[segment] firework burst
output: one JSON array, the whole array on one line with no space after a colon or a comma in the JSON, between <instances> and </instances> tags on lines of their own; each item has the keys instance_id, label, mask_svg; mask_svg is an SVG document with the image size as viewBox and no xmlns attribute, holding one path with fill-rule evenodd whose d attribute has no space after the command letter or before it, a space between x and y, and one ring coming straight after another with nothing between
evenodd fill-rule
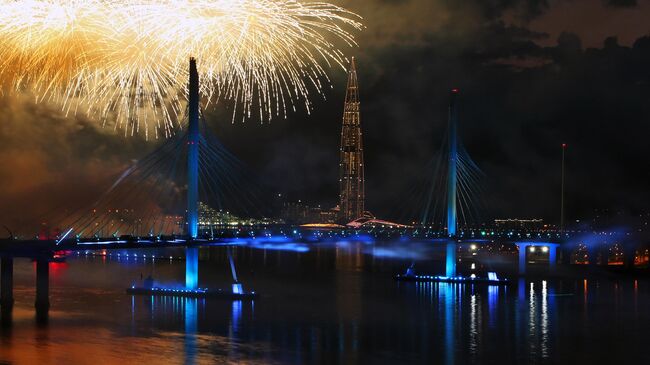
<instances>
[{"instance_id":1,"label":"firework burst","mask_svg":"<svg viewBox=\"0 0 650 365\"><path fill-rule=\"evenodd\" d=\"M362 27L358 16L342 8L328 3L285 0L127 0L117 1L95 0L44 0L0 1L0 79L5 90L29 90L40 100L56 102L68 113L83 111L131 134L154 131L156 136L173 134L185 109L184 99L187 76L187 59L192 56L198 59L202 96L206 102L216 102L221 98L232 99L239 109L233 112L233 117L270 119L302 106L310 111L310 93L319 93L328 81L325 68L337 65L344 67L345 57L337 45L356 46L351 31Z\"/></svg>"}]
</instances>

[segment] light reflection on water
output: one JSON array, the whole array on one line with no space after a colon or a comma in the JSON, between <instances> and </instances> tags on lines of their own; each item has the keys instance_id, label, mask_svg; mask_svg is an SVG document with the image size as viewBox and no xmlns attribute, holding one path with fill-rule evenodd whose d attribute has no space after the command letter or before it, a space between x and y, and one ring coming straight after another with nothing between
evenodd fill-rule
<instances>
[{"instance_id":1,"label":"light reflection on water","mask_svg":"<svg viewBox=\"0 0 650 365\"><path fill-rule=\"evenodd\" d=\"M134 280L152 273L157 280L171 284L183 282L184 262L163 260L157 262L92 258L73 259L52 273L50 322L46 327L37 327L34 322L33 299L33 274L29 262L16 261L16 298L12 328L0 328L0 362L19 363L125 363L124 359L137 363L217 363L221 362L302 364L307 363L371 363L375 364L430 363L452 364L498 362L504 364L531 363L563 363L562 358L577 363L599 363L613 359L646 360L646 352L635 352L634 348L644 348L642 333L647 333L650 323L650 284L644 280L569 279L563 280L515 280L507 287L439 283L398 283L391 278L411 262L369 255L364 244L349 244L312 250L306 253L235 249L235 255L241 280L247 288L262 292L262 298L256 302L227 301L126 295L123 290ZM201 251L199 286L224 287L231 283L224 249ZM615 332L619 341L604 343Z\"/></svg>"},{"instance_id":2,"label":"light reflection on water","mask_svg":"<svg viewBox=\"0 0 650 365\"><path fill-rule=\"evenodd\" d=\"M480 303L477 294L472 293L470 297L470 320L469 337L470 335L469 344L469 351L473 360L475 360L475 356L479 348L480 344L480 339L479 335L478 330L480 326Z\"/></svg>"},{"instance_id":3,"label":"light reflection on water","mask_svg":"<svg viewBox=\"0 0 650 365\"><path fill-rule=\"evenodd\" d=\"M198 309L198 299L194 298L183 298L182 302L184 306L185 322L185 357L186 363L192 364L196 362L196 339L198 323L197 313Z\"/></svg>"},{"instance_id":4,"label":"light reflection on water","mask_svg":"<svg viewBox=\"0 0 650 365\"><path fill-rule=\"evenodd\" d=\"M450 365L455 363L455 347L456 311L457 307L455 302L456 296L456 288L459 284L443 283L438 284L439 299L444 303L445 335L445 350L446 354L445 359L445 364Z\"/></svg>"}]
</instances>

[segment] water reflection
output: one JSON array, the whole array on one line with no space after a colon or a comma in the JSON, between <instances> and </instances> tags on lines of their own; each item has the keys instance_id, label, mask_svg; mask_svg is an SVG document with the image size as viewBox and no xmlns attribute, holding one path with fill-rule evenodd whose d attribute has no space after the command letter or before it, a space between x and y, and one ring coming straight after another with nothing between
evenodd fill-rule
<instances>
[{"instance_id":1,"label":"water reflection","mask_svg":"<svg viewBox=\"0 0 650 365\"><path fill-rule=\"evenodd\" d=\"M232 313L230 325L230 337L236 337L239 335L239 331L242 312L242 301L237 300L232 302Z\"/></svg>"},{"instance_id":2,"label":"water reflection","mask_svg":"<svg viewBox=\"0 0 650 365\"><path fill-rule=\"evenodd\" d=\"M526 362L533 362L552 358L554 354L554 336L558 322L552 319L557 317L557 310L555 289L545 280L528 282L522 278L517 284L515 307L511 305L512 301L507 298L508 292L507 287L491 286L466 286L459 284L440 283L436 284L415 284L415 294L428 302L432 308L437 308L441 324L444 356L439 362L450 364L462 362L474 362L491 352L493 347L513 346L512 360L520 359ZM514 315L513 327L509 328L503 325L510 322L512 311ZM500 343L498 338L502 338L504 342ZM563 298L573 298L567 295Z\"/></svg>"},{"instance_id":3,"label":"water reflection","mask_svg":"<svg viewBox=\"0 0 650 365\"><path fill-rule=\"evenodd\" d=\"M529 346L529 350L530 358L535 358L537 354L537 344L539 340L536 335L537 335L536 327L537 322L535 314L536 303L536 299L534 289L534 284L532 281L530 284L528 302L528 338L530 339Z\"/></svg>"},{"instance_id":4,"label":"water reflection","mask_svg":"<svg viewBox=\"0 0 650 365\"><path fill-rule=\"evenodd\" d=\"M456 303L456 290L459 284L441 283L438 286L438 298L444 309L444 324L445 331L444 335L445 341L445 364L450 365L455 363L455 347L456 311L457 308Z\"/></svg>"},{"instance_id":5,"label":"water reflection","mask_svg":"<svg viewBox=\"0 0 650 365\"><path fill-rule=\"evenodd\" d=\"M197 334L198 320L197 316L198 308L198 298L183 298L182 300L184 305L185 319L184 323L185 327L185 364L193 364L196 362L197 340L196 338Z\"/></svg>"},{"instance_id":6,"label":"water reflection","mask_svg":"<svg viewBox=\"0 0 650 365\"><path fill-rule=\"evenodd\" d=\"M71 350L88 353L109 363L119 363L124 357L140 363L269 363L292 364L315 363L337 364L358 363L406 364L411 363L457 364L497 362L505 364L546 363L575 356L576 346L590 347L592 363L611 352L625 359L627 345L642 348L644 338L627 335L647 330L649 324L650 290L646 281L621 280L617 289L614 281L600 280L516 280L508 287L441 283L396 283L391 276L405 267L405 263L386 258L372 258L352 244L311 250L307 253L251 251L242 248L236 256L242 281L264 293L264 298L256 303L124 295L124 286L148 268L145 263L124 265L111 259L71 261L53 286L51 320L45 332L35 327L33 273L27 264L17 270L18 285L14 324L10 332L2 331L0 362L17 363L62 363ZM201 281L212 284L230 283L226 254L216 250L208 266L201 263ZM156 261L156 279L165 282L178 281L185 271L184 261ZM618 330L626 345L601 343L614 330ZM34 353L49 353L51 358L38 359ZM587 299L590 317L584 316ZM83 359L66 363L84 363Z\"/></svg>"},{"instance_id":7,"label":"water reflection","mask_svg":"<svg viewBox=\"0 0 650 365\"><path fill-rule=\"evenodd\" d=\"M548 346L549 336L549 330L548 307L548 295L547 282L542 280L541 297L541 306L540 310L541 314L541 354L543 358L549 358L549 350Z\"/></svg>"},{"instance_id":8,"label":"water reflection","mask_svg":"<svg viewBox=\"0 0 650 365\"><path fill-rule=\"evenodd\" d=\"M496 315L498 300L499 292L500 288L497 286L488 286L487 290L488 292L488 309L489 307L488 323L489 327L493 328L496 327L497 319L497 315Z\"/></svg>"},{"instance_id":9,"label":"water reflection","mask_svg":"<svg viewBox=\"0 0 650 365\"><path fill-rule=\"evenodd\" d=\"M551 335L553 331L553 325L550 319L551 313L555 313L555 293L549 289L548 283L545 279L540 282L532 282L528 283L529 288L527 305L528 311L527 316L528 352L528 357L531 361L536 358L547 359L552 357ZM522 288L520 287L520 295ZM522 285L522 280L519 284Z\"/></svg>"},{"instance_id":10,"label":"water reflection","mask_svg":"<svg viewBox=\"0 0 650 365\"><path fill-rule=\"evenodd\" d=\"M480 313L479 296L472 289L472 293L470 297L470 312L469 347L469 351L472 356L474 360L479 348L479 343Z\"/></svg>"}]
</instances>

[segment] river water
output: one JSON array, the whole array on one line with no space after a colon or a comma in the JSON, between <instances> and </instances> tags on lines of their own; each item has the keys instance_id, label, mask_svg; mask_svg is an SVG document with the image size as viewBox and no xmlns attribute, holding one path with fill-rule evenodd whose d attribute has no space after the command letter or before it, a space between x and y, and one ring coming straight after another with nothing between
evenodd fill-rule
<instances>
[{"instance_id":1,"label":"river water","mask_svg":"<svg viewBox=\"0 0 650 365\"><path fill-rule=\"evenodd\" d=\"M650 363L650 280L626 276L618 278L514 279L510 285L501 287L479 285L398 283L392 278L412 261L414 249L405 253L397 243L383 247L360 243L343 243L272 247L268 249L235 248L235 256L240 278L246 288L262 293L254 302L234 302L217 299L185 299L126 295L125 288L151 273L158 283L171 286L183 283L185 265L181 250L149 251L129 251L130 256L99 256L74 255L65 262L50 264L50 308L47 324L36 323L34 307L35 263L17 258L14 267L15 303L10 327L0 328L0 363L23 364L153 364L157 363L324 364L400 364L417 363L440 364L557 364ZM231 281L225 248L201 248L199 287L227 287ZM422 270L438 270L443 263L421 263Z\"/></svg>"}]
</instances>

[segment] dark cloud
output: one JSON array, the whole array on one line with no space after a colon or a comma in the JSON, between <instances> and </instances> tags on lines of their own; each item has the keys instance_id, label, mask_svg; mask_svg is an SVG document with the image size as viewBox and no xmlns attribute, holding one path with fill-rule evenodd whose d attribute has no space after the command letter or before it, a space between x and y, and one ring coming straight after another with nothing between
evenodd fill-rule
<instances>
[{"instance_id":1,"label":"dark cloud","mask_svg":"<svg viewBox=\"0 0 650 365\"><path fill-rule=\"evenodd\" d=\"M606 0L606 4L610 6L617 7L633 7L638 5L637 0Z\"/></svg>"},{"instance_id":2,"label":"dark cloud","mask_svg":"<svg viewBox=\"0 0 650 365\"><path fill-rule=\"evenodd\" d=\"M4 96L0 101L2 113L2 123L0 127L0 159L2 165L0 175L0 223L16 230L26 225L33 227L41 215L55 209L74 209L80 201L86 201L89 207L116 175L130 164L131 159L142 157L154 145L145 143L139 137L129 138L115 135L111 129L100 129L96 123L81 116L75 117L67 116L54 106L43 103L34 103L33 97Z\"/></svg>"},{"instance_id":3,"label":"dark cloud","mask_svg":"<svg viewBox=\"0 0 650 365\"><path fill-rule=\"evenodd\" d=\"M483 14L489 19L496 19L501 17L505 11L511 10L515 12L516 16L528 20L536 17L544 13L548 9L549 5L548 0L478 0L476 1L457 1L453 2L462 7L468 3L473 4L482 9Z\"/></svg>"}]
</instances>

